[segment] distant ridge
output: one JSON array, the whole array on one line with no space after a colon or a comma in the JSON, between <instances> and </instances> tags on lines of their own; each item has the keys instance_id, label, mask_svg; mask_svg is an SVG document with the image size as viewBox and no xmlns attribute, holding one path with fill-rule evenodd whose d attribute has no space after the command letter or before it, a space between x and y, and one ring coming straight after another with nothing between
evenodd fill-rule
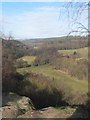
<instances>
[{"instance_id":1,"label":"distant ridge","mask_svg":"<svg viewBox=\"0 0 90 120\"><path fill-rule=\"evenodd\" d=\"M64 41L69 40L88 40L88 37L86 36L66 36L62 37L58 37L44 38L40 38L30 39L26 39L22 41L24 44L34 43L43 42L53 42L51 41L56 42L62 41L66 40Z\"/></svg>"}]
</instances>

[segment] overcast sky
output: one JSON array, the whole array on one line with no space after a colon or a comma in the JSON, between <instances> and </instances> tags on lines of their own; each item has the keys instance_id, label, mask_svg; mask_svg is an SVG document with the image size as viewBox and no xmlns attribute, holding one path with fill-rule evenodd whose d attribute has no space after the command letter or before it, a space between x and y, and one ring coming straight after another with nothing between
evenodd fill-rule
<instances>
[{"instance_id":1,"label":"overcast sky","mask_svg":"<svg viewBox=\"0 0 90 120\"><path fill-rule=\"evenodd\" d=\"M43 2L45 3L39 2L12 2L14 3L8 2L9 3L5 2L2 5L2 15L1 14L0 16L2 16L2 26L2 30L4 34L8 35L10 34L16 38L42 38L55 37L64 36L68 34L75 26L70 26L70 23L72 23L72 20L70 19L68 19L67 10L65 7L67 4L66 2L62 3L63 2ZM83 12L83 14L84 15L80 16L78 20L84 24L86 27L87 25L87 12ZM74 5L71 9L70 7L70 11L72 11L75 9L76 9Z\"/></svg>"}]
</instances>

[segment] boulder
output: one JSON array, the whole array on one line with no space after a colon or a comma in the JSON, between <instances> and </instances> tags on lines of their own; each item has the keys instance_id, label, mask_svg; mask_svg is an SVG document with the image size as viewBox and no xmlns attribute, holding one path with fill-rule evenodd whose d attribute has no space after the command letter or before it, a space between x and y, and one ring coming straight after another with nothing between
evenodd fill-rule
<instances>
[{"instance_id":1,"label":"boulder","mask_svg":"<svg viewBox=\"0 0 90 120\"><path fill-rule=\"evenodd\" d=\"M2 110L2 117L5 118L17 118L18 115L21 115L28 111L32 110L34 108L31 100L30 99L30 98L24 96L20 96L14 93L10 93L12 92L6 94L6 93L3 94L2 105L3 105Z\"/></svg>"}]
</instances>

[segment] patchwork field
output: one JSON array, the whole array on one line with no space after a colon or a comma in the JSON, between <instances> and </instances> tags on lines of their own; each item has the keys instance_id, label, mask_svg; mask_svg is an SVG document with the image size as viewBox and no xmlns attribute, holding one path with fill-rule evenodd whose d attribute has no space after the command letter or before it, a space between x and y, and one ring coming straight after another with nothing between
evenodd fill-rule
<instances>
[{"instance_id":1,"label":"patchwork field","mask_svg":"<svg viewBox=\"0 0 90 120\"><path fill-rule=\"evenodd\" d=\"M84 47L84 48L75 49L65 50L58 50L58 52L63 54L66 55L72 55L75 51L79 56L81 58L88 59L88 47Z\"/></svg>"}]
</instances>

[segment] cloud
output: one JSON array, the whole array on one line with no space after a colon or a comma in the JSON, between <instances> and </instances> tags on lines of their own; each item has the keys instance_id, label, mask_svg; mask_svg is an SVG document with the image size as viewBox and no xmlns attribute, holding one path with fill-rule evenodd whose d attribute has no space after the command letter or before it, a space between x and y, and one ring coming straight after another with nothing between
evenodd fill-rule
<instances>
[{"instance_id":1,"label":"cloud","mask_svg":"<svg viewBox=\"0 0 90 120\"><path fill-rule=\"evenodd\" d=\"M54 36L58 36L60 32L59 33L60 29L59 22L58 20L59 16L59 8L51 7L52 8L46 7L42 7L37 9L33 12L27 12L22 14L16 15L18 16L13 15L9 16L3 15L3 19L4 33L5 31L8 35L10 31L11 32L17 37L25 38L44 37L49 37L53 35Z\"/></svg>"},{"instance_id":2,"label":"cloud","mask_svg":"<svg viewBox=\"0 0 90 120\"><path fill-rule=\"evenodd\" d=\"M64 14L65 10L64 8L59 9L61 8L57 7L49 7L45 6L45 7L36 8L35 10L30 12L31 11L23 12L22 14L14 15L3 15L3 32L8 35L8 34L13 33L11 34L15 36L13 37L20 38L37 38L59 36L67 35L70 30L68 26L68 20L65 13ZM60 18L60 11L64 13L63 17Z\"/></svg>"}]
</instances>

